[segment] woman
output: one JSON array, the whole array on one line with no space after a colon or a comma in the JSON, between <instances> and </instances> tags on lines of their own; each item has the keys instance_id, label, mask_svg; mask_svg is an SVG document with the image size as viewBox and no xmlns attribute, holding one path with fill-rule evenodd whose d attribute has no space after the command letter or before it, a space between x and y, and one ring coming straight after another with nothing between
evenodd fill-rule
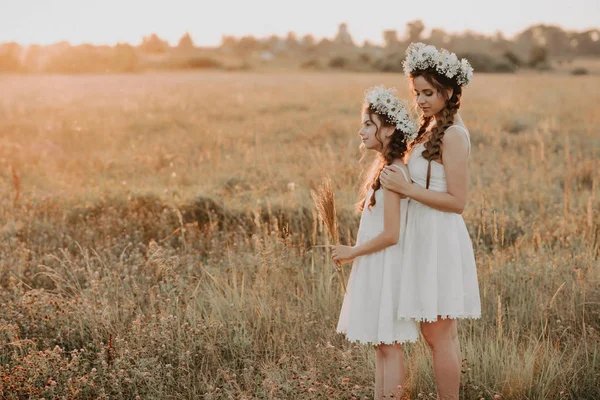
<instances>
[{"instance_id":1,"label":"woman","mask_svg":"<svg viewBox=\"0 0 600 400\"><path fill-rule=\"evenodd\" d=\"M416 102L422 113L421 124L408 161L408 167L412 182L407 182L394 166L387 166L382 172L381 183L385 188L410 198L402 262L401 286L397 318L420 321L421 332L432 351L435 376L439 399L458 399L460 382L461 357L457 329L457 318L480 318L481 310L474 254L469 235L461 215L467 201L468 169L468 157L471 149L469 133L458 111L461 103L462 88L472 80L472 69L467 60L459 61L455 54L419 43L413 43L408 48L404 69L410 80Z\"/></svg>"}]
</instances>

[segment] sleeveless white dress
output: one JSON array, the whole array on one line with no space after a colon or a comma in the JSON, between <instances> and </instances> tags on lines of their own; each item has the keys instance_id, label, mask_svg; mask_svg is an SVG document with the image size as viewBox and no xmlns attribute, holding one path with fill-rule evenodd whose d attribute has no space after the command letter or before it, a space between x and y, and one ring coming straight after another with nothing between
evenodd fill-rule
<instances>
[{"instance_id":1,"label":"sleeveless white dress","mask_svg":"<svg viewBox=\"0 0 600 400\"><path fill-rule=\"evenodd\" d=\"M397 317L403 320L412 320L434 322L440 315L442 319L481 318L481 309L476 267L472 244L462 216L455 213L439 211L410 198L408 206L408 217L406 226L400 283L401 287L399 298ZM420 143L413 149L408 162L408 168L413 182L421 187L426 188L428 161L421 156L425 145ZM432 160L429 190L447 192L447 185L444 166ZM453 125L466 134L470 146L470 139L468 131L460 125Z\"/></svg>"},{"instance_id":2,"label":"sleeveless white dress","mask_svg":"<svg viewBox=\"0 0 600 400\"><path fill-rule=\"evenodd\" d=\"M397 318L400 287L402 244L406 223L406 216L408 204L408 199L401 199L401 210L400 237L397 244L377 252L358 257L354 260L337 326L337 332L344 333L349 340L362 343L383 344L403 343L408 341L415 342L418 338L418 330L414 321L401 320ZM367 206L373 192L371 188L368 193L361 217L359 229L357 236L357 244L364 243L380 234L384 228L384 199L383 188L375 192L376 203L370 210Z\"/></svg>"}]
</instances>

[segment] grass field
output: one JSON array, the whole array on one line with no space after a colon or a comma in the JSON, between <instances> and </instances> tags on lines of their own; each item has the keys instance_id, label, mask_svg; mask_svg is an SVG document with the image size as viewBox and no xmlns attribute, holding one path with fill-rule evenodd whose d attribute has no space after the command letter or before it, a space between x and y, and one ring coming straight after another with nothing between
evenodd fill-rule
<instances>
[{"instance_id":1,"label":"grass field","mask_svg":"<svg viewBox=\"0 0 600 400\"><path fill-rule=\"evenodd\" d=\"M376 83L399 87L401 95L408 99L405 77L395 74L268 73L177 73L165 74L74 76L0 76L0 399L110 398L119 399L361 399L371 397L374 367L373 348L352 345L334 331L342 299L340 284L323 247L326 238L309 193L328 174L334 182L343 241L353 241L359 223L354 208L361 170L370 160L359 151L358 131L363 90ZM464 215L476 252L484 318L459 324L464 363L461 390L463 399L600 399L600 191L600 76L538 75L479 75L465 91L461 113L472 134L469 199ZM428 349L422 342L406 346L409 398L434 399L435 388Z\"/></svg>"}]
</instances>

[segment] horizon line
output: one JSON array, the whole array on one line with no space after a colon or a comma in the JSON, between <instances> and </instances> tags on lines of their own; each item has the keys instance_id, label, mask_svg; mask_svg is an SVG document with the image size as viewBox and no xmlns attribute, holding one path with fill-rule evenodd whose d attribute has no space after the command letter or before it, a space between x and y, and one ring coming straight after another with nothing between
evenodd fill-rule
<instances>
[{"instance_id":1,"label":"horizon line","mask_svg":"<svg viewBox=\"0 0 600 400\"><path fill-rule=\"evenodd\" d=\"M290 33L296 33L298 40L307 35L312 35L316 42L326 39L331 40L335 37L327 36L323 36L317 37L310 33L299 34L294 31L289 31L284 34L271 33L266 35L256 36L250 33L235 35L236 34L221 33L219 42L210 44L197 42L190 30L183 30L176 39L168 39L157 32L151 32L140 35L135 41L127 40L108 41L88 40L84 40L78 41L65 38L44 42L36 42L22 41L11 39L4 39L0 38L0 44L15 43L23 47L39 45L40 46L50 46L66 42L70 45L75 46L82 45L107 46L115 46L119 44L128 44L132 46L137 46L141 44L145 38L155 34L162 40L167 42L171 46L176 46L178 41L188 33L191 37L195 47L213 48L220 47L223 37L229 37L240 38L250 36L258 40L269 38L273 36L285 39L285 36ZM557 27L566 32L571 33L575 32L580 33L591 31L600 31L600 26L591 26L575 29L566 28L562 25L558 23L551 23L537 22L527 26L510 35L499 28L492 33L488 33L467 29L460 31L451 31L438 27L426 28L421 40L425 40L430 36L432 29L441 29L446 33L454 36L469 33L489 37L495 36L499 33L505 36L505 40L513 40L519 35L532 28L540 26ZM358 47L367 41L375 45L383 45L383 39L374 40L369 38L358 40L353 38ZM404 35L401 35L399 30L395 29L399 33L400 41ZM382 29L380 33L390 30L394 29ZM348 27L350 35L353 36L350 27ZM346 23L342 21L337 26Z\"/></svg>"}]
</instances>

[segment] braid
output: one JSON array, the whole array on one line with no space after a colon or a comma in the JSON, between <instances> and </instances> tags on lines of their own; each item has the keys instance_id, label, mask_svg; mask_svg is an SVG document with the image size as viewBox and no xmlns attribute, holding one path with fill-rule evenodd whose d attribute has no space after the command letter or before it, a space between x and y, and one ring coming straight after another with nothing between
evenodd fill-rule
<instances>
[{"instance_id":1,"label":"braid","mask_svg":"<svg viewBox=\"0 0 600 400\"><path fill-rule=\"evenodd\" d=\"M425 149L422 154L423 157L429 161L442 160L442 140L446 130L454 124L454 118L457 113L460 106L460 100L462 92L461 88L455 89L451 98L447 102L446 106L442 111L441 118L439 118L438 123L432 130L429 140L425 144Z\"/></svg>"},{"instance_id":2,"label":"braid","mask_svg":"<svg viewBox=\"0 0 600 400\"><path fill-rule=\"evenodd\" d=\"M417 136L413 142L411 147L413 147L417 144L418 144L423 141L424 136L427 131L427 128L431 122L433 118L433 116L427 117L424 115L422 115L421 118L419 131L417 132Z\"/></svg>"},{"instance_id":3,"label":"braid","mask_svg":"<svg viewBox=\"0 0 600 400\"><path fill-rule=\"evenodd\" d=\"M396 129L390 138L390 141L387 147L381 155L379 161L380 165L377 173L374 177L371 186L373 190L368 207L370 208L376 204L375 193L377 190L381 188L380 175L386 165L391 165L395 159L404 159L405 156L408 150L408 145L407 145L404 132Z\"/></svg>"}]
</instances>

